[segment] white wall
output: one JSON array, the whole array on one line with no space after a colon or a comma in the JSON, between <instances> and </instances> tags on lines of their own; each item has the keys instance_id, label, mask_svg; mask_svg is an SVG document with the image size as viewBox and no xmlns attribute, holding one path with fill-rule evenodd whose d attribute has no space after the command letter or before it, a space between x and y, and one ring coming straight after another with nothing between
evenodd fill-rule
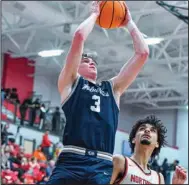
<instances>
[{"instance_id":1,"label":"white wall","mask_svg":"<svg viewBox=\"0 0 189 185\"><path fill-rule=\"evenodd\" d=\"M35 75L34 80L34 92L35 90L37 94L39 94L43 96L42 100L47 101L51 100L51 106L59 106L60 104L60 96L58 92L57 85L57 81L58 77L56 76L40 75ZM37 72L37 73L41 74L38 72Z\"/></svg>"},{"instance_id":2,"label":"white wall","mask_svg":"<svg viewBox=\"0 0 189 185\"><path fill-rule=\"evenodd\" d=\"M179 110L177 116L178 114L177 121L178 125L177 126L177 144L179 148L180 154L178 159L182 165L189 167L188 166L188 110Z\"/></svg>"}]
</instances>

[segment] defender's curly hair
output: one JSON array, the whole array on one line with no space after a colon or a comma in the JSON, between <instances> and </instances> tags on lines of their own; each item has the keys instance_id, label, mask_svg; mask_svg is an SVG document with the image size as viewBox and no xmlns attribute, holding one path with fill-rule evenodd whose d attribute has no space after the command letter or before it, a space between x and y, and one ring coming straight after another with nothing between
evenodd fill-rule
<instances>
[{"instance_id":1,"label":"defender's curly hair","mask_svg":"<svg viewBox=\"0 0 189 185\"><path fill-rule=\"evenodd\" d=\"M154 115L151 115L141 120L138 120L134 126L133 126L129 136L129 141L132 153L134 152L134 150L135 144L133 143L132 142L135 137L136 133L141 125L144 124L149 124L155 127L157 130L158 139L159 147L154 149L153 153L152 154L151 158L153 158L159 154L162 147L166 144L167 144L166 140L164 139L168 136L166 136L167 130L166 128L161 121L162 120L157 119Z\"/></svg>"}]
</instances>

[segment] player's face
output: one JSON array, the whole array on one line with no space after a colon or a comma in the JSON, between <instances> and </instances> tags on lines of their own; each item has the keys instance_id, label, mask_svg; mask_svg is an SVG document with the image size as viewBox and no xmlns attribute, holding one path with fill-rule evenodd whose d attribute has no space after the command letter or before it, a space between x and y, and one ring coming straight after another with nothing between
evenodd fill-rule
<instances>
[{"instance_id":1,"label":"player's face","mask_svg":"<svg viewBox=\"0 0 189 185\"><path fill-rule=\"evenodd\" d=\"M82 59L81 63L79 67L79 71L80 75L85 76L91 78L89 77L94 78L96 79L97 73L96 63L90 58L82 58Z\"/></svg>"},{"instance_id":2,"label":"player's face","mask_svg":"<svg viewBox=\"0 0 189 185\"><path fill-rule=\"evenodd\" d=\"M158 142L158 138L157 129L153 126L149 124L142 124L138 129L136 133L136 135L133 141L136 144L134 145L139 145L143 144L141 145L151 146L155 148L155 147L159 147Z\"/></svg>"}]
</instances>

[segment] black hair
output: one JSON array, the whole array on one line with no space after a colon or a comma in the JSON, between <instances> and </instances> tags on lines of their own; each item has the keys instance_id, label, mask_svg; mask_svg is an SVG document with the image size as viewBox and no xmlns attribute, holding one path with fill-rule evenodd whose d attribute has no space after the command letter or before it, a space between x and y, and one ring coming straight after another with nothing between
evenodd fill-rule
<instances>
[{"instance_id":1,"label":"black hair","mask_svg":"<svg viewBox=\"0 0 189 185\"><path fill-rule=\"evenodd\" d=\"M165 127L161 121L162 120L157 119L156 116L152 115L149 116L143 119L137 121L135 125L133 126L129 136L129 141L132 153L134 152L134 150L135 144L133 143L132 142L135 137L138 130L141 125L145 124L149 124L155 127L157 130L158 139L159 147L154 149L153 153L152 154L151 158L155 158L160 152L161 148L167 144L166 139L165 141L167 131L166 127Z\"/></svg>"},{"instance_id":2,"label":"black hair","mask_svg":"<svg viewBox=\"0 0 189 185\"><path fill-rule=\"evenodd\" d=\"M17 92L17 88L12 88L12 92Z\"/></svg>"}]
</instances>

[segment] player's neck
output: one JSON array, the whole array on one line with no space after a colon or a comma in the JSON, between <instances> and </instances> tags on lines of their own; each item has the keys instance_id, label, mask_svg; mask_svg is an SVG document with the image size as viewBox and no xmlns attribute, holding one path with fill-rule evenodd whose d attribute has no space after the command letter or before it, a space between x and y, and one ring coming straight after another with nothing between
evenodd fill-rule
<instances>
[{"instance_id":1,"label":"player's neck","mask_svg":"<svg viewBox=\"0 0 189 185\"><path fill-rule=\"evenodd\" d=\"M90 79L91 78L86 78L87 80L94 84L96 84L96 80Z\"/></svg>"},{"instance_id":2,"label":"player's neck","mask_svg":"<svg viewBox=\"0 0 189 185\"><path fill-rule=\"evenodd\" d=\"M90 76L85 76L83 75L84 78L90 82L94 84L96 84L96 79L92 78L88 77Z\"/></svg>"},{"instance_id":3,"label":"player's neck","mask_svg":"<svg viewBox=\"0 0 189 185\"><path fill-rule=\"evenodd\" d=\"M137 162L138 166L139 164L143 170L148 170L148 169L147 165L151 156L152 152L146 149L142 148L140 149L139 149L136 151L134 153L131 158L132 159L136 162Z\"/></svg>"}]
</instances>

